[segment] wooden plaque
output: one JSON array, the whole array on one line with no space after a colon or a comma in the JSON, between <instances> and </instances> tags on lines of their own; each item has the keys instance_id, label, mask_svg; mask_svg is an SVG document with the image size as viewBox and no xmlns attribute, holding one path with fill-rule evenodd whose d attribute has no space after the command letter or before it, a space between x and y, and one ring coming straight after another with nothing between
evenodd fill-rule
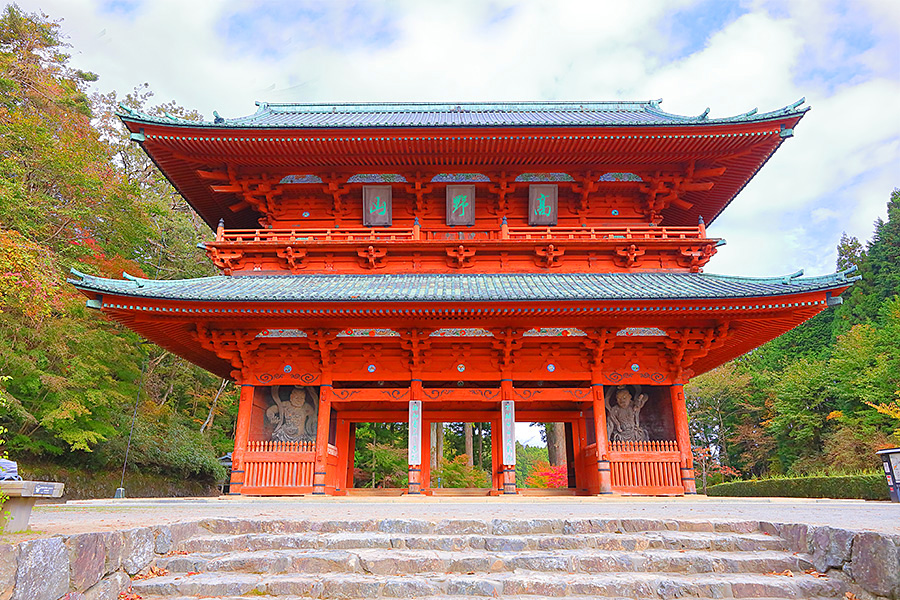
<instances>
[{"instance_id":1,"label":"wooden plaque","mask_svg":"<svg viewBox=\"0 0 900 600\"><path fill-rule=\"evenodd\" d=\"M363 187L363 222L365 226L370 227L392 226L392 188L388 185L367 185Z\"/></svg>"},{"instance_id":2,"label":"wooden plaque","mask_svg":"<svg viewBox=\"0 0 900 600\"><path fill-rule=\"evenodd\" d=\"M475 223L475 185L448 185L446 189L446 222L448 226L473 226Z\"/></svg>"},{"instance_id":3,"label":"wooden plaque","mask_svg":"<svg viewBox=\"0 0 900 600\"><path fill-rule=\"evenodd\" d=\"M534 226L552 226L557 224L558 214L558 186L554 184L535 184L529 186L529 225Z\"/></svg>"}]
</instances>

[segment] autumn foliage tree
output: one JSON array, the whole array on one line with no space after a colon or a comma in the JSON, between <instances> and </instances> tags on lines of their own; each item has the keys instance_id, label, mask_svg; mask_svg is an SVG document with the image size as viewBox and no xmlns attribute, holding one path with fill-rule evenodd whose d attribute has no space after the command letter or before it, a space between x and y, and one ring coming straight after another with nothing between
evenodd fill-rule
<instances>
[{"instance_id":1,"label":"autumn foliage tree","mask_svg":"<svg viewBox=\"0 0 900 600\"><path fill-rule=\"evenodd\" d=\"M138 337L85 308L84 299L64 281L71 267L102 276L121 276L122 271L162 278L193 276L211 273L195 247L205 233L196 218L137 148L130 146L114 115L115 95L88 95L88 86L98 75L70 68L60 23L42 14L28 14L11 4L0 14L0 372L9 377L2 387L7 410L0 411L0 424L9 429L9 451L20 461L49 460L100 468L121 462L142 367L146 374L132 455L137 468L208 478L221 476L214 444L222 451L232 435L235 392L228 389L219 401L212 402L220 384L210 375L161 349L141 345ZM122 100L150 111L176 109L149 106L150 94L144 87ZM201 424L212 423L201 436Z\"/></svg>"}]
</instances>

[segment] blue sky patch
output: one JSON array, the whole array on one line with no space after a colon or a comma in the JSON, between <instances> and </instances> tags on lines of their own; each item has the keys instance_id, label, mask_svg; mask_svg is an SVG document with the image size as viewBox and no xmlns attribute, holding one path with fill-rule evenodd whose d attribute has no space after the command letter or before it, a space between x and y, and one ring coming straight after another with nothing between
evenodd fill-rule
<instances>
[{"instance_id":1,"label":"blue sky patch","mask_svg":"<svg viewBox=\"0 0 900 600\"><path fill-rule=\"evenodd\" d=\"M134 15L141 4L141 0L101 0L99 7L101 13L112 14L122 16L130 17Z\"/></svg>"},{"instance_id":2,"label":"blue sky patch","mask_svg":"<svg viewBox=\"0 0 900 600\"><path fill-rule=\"evenodd\" d=\"M704 49L712 35L720 31L732 22L749 11L736 2L716 0L703 0L692 6L675 12L663 20L659 28L668 36L670 44L662 54L665 60L670 61L681 59Z\"/></svg>"},{"instance_id":3,"label":"blue sky patch","mask_svg":"<svg viewBox=\"0 0 900 600\"><path fill-rule=\"evenodd\" d=\"M318 47L350 49L357 48L383 48L393 43L398 38L397 19L386 8L373 3L348 1L344 2L321 2L313 0L286 3L275 0L263 0L223 16L216 27L233 48L265 58L280 58L299 50L305 50Z\"/></svg>"}]
</instances>

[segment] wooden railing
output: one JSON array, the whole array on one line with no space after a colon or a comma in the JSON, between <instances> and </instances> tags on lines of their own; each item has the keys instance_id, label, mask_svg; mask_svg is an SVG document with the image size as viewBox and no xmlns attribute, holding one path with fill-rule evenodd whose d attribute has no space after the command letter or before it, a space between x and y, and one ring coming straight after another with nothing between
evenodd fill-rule
<instances>
[{"instance_id":1,"label":"wooden railing","mask_svg":"<svg viewBox=\"0 0 900 600\"><path fill-rule=\"evenodd\" d=\"M609 448L612 486L613 490L626 493L651 494L683 493L680 468L681 456L676 441L647 441L645 442L610 442Z\"/></svg>"},{"instance_id":2,"label":"wooden railing","mask_svg":"<svg viewBox=\"0 0 900 600\"><path fill-rule=\"evenodd\" d=\"M297 491L301 488L312 488L313 478L315 467L315 442L304 442L250 441L244 456L244 484L245 492L260 492ZM328 452L329 463L333 462L337 454L337 448L329 443Z\"/></svg>"},{"instance_id":3,"label":"wooden railing","mask_svg":"<svg viewBox=\"0 0 900 600\"><path fill-rule=\"evenodd\" d=\"M389 228L293 229L246 229L218 230L216 242L261 242L276 243L304 241L309 242L344 242L414 240L419 238L414 235L414 228L393 227Z\"/></svg>"},{"instance_id":4,"label":"wooden railing","mask_svg":"<svg viewBox=\"0 0 900 600\"><path fill-rule=\"evenodd\" d=\"M641 226L629 226L627 227L508 227L509 239L516 240L522 239L533 240L592 240L669 239L676 240L705 238L705 231L701 232L700 227L663 227Z\"/></svg>"},{"instance_id":5,"label":"wooden railing","mask_svg":"<svg viewBox=\"0 0 900 600\"><path fill-rule=\"evenodd\" d=\"M522 241L541 240L606 241L629 240L685 240L706 239L705 227L656 227L643 225L620 227L509 227L504 225L497 229L476 229L465 227L423 229L415 225L411 227L288 229L217 229L216 242L237 243L349 242L414 241L496 240Z\"/></svg>"},{"instance_id":6,"label":"wooden railing","mask_svg":"<svg viewBox=\"0 0 900 600\"><path fill-rule=\"evenodd\" d=\"M612 452L678 452L677 441L620 441L618 442L614 441L609 443L609 450Z\"/></svg>"},{"instance_id":7,"label":"wooden railing","mask_svg":"<svg viewBox=\"0 0 900 600\"><path fill-rule=\"evenodd\" d=\"M288 442L274 441L250 441L248 444L247 452L315 452L315 441Z\"/></svg>"}]
</instances>

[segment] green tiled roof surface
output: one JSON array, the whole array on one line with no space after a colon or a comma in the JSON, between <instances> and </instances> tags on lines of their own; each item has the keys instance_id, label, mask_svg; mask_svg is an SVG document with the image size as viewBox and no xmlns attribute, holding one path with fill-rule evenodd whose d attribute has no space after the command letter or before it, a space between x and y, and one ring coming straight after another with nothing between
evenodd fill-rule
<instances>
[{"instance_id":1,"label":"green tiled roof surface","mask_svg":"<svg viewBox=\"0 0 900 600\"><path fill-rule=\"evenodd\" d=\"M698 125L766 121L804 113L809 107L800 107L804 100L771 112L757 113L756 109L740 115L714 119L708 118L708 109L699 116L685 116L668 113L659 108L660 100L634 102L531 102L509 103L397 103L283 104L257 102L257 112L249 116L227 119L216 116L214 121L195 122L169 116L160 117L147 115L121 106L119 116L127 121L196 127L233 128L312 128L425 127L608 126L639 125L649 126Z\"/></svg>"},{"instance_id":2,"label":"green tiled roof surface","mask_svg":"<svg viewBox=\"0 0 900 600\"><path fill-rule=\"evenodd\" d=\"M359 275L220 276L182 280L148 280L129 277L123 280L94 277L72 270L80 278L68 280L78 288L98 293L150 298L220 302L396 302L537 301L709 299L776 297L782 295L833 289L847 285L859 277L849 277L850 271L820 277L800 277L802 272L781 278L747 278L706 274L670 273L538 274L493 274L447 275L441 274Z\"/></svg>"}]
</instances>

